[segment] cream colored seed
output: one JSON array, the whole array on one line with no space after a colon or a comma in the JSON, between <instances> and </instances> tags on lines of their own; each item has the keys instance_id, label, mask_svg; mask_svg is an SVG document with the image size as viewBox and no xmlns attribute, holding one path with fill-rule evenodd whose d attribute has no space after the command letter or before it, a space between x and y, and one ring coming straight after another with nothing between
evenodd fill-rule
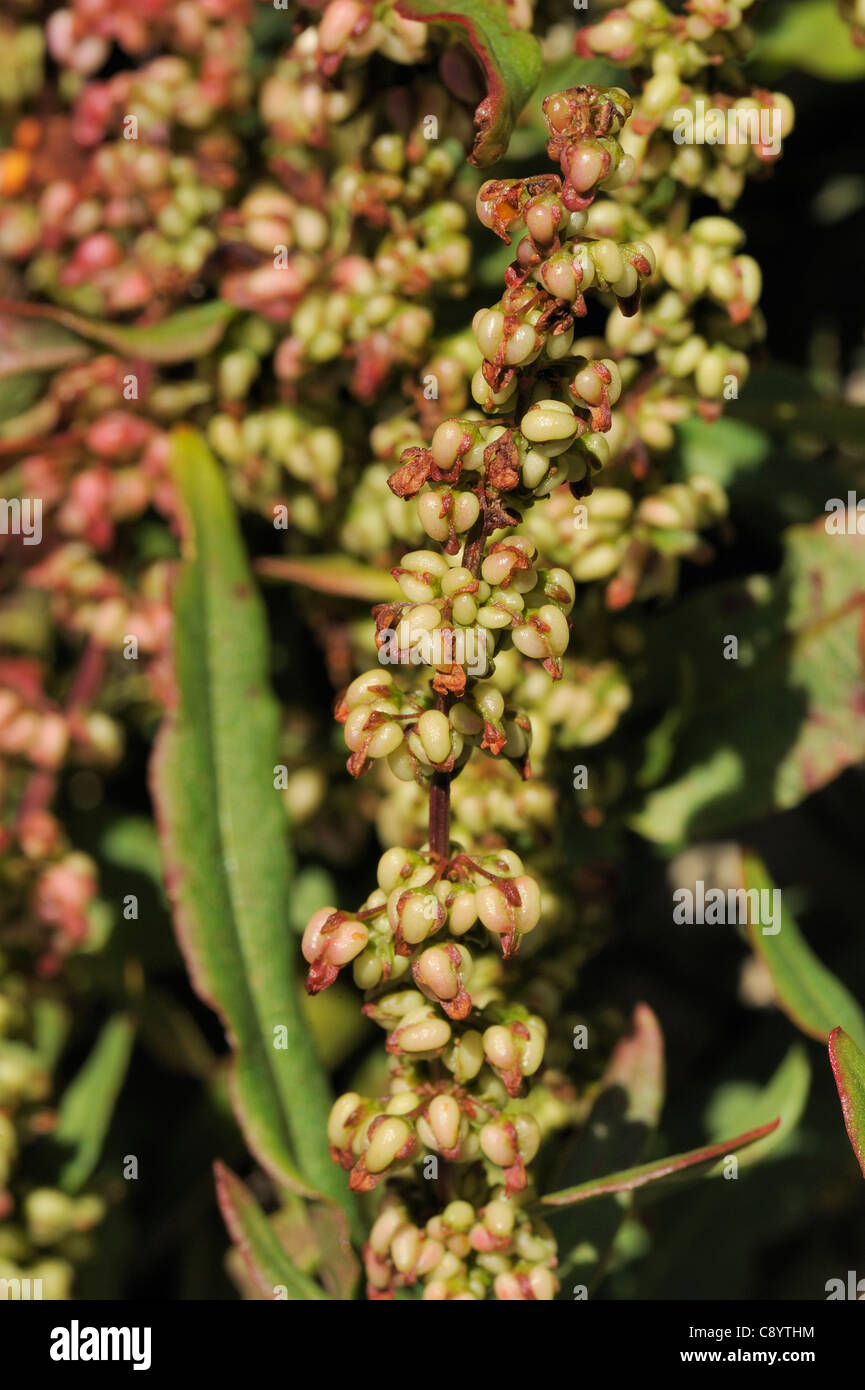
<instances>
[{"instance_id":1,"label":"cream colored seed","mask_svg":"<svg viewBox=\"0 0 865 1390\"><path fill-rule=\"evenodd\" d=\"M414 945L426 939L434 929L438 921L437 900L433 895L413 894L404 901L400 915L400 927L403 938L410 944Z\"/></svg>"},{"instance_id":2,"label":"cream colored seed","mask_svg":"<svg viewBox=\"0 0 865 1390\"><path fill-rule=\"evenodd\" d=\"M727 263L722 263L711 267L708 284L711 292L716 298L725 302L735 299L740 291L739 281L731 264Z\"/></svg>"},{"instance_id":3,"label":"cream colored seed","mask_svg":"<svg viewBox=\"0 0 865 1390\"><path fill-rule=\"evenodd\" d=\"M477 890L475 900L478 915L486 928L498 934L503 934L509 931L513 925L511 910L503 894L495 885L489 884Z\"/></svg>"},{"instance_id":4,"label":"cream colored seed","mask_svg":"<svg viewBox=\"0 0 865 1390\"><path fill-rule=\"evenodd\" d=\"M570 634L566 618L559 608L551 604L546 604L539 609L538 617L549 629L547 639L550 649L554 655L562 655L567 649L570 638Z\"/></svg>"},{"instance_id":5,"label":"cream colored seed","mask_svg":"<svg viewBox=\"0 0 865 1390\"><path fill-rule=\"evenodd\" d=\"M695 379L698 391L701 395L710 399L717 399L722 397L725 382L726 354L723 349L714 349L706 353L696 366Z\"/></svg>"},{"instance_id":6,"label":"cream colored seed","mask_svg":"<svg viewBox=\"0 0 865 1390\"><path fill-rule=\"evenodd\" d=\"M524 486L533 490L537 488L547 475L550 469L549 457L536 450L531 450L525 458L521 471L521 476Z\"/></svg>"},{"instance_id":7,"label":"cream colored seed","mask_svg":"<svg viewBox=\"0 0 865 1390\"><path fill-rule=\"evenodd\" d=\"M431 1101L428 1112L428 1121L439 1147L443 1149L453 1149L458 1144L461 1115L458 1103L452 1096L438 1095Z\"/></svg>"},{"instance_id":8,"label":"cream colored seed","mask_svg":"<svg viewBox=\"0 0 865 1390\"><path fill-rule=\"evenodd\" d=\"M340 967L348 963L358 956L367 944L369 937L368 929L363 924L355 919L341 924L330 938L326 952L327 959L330 964Z\"/></svg>"},{"instance_id":9,"label":"cream colored seed","mask_svg":"<svg viewBox=\"0 0 865 1390\"><path fill-rule=\"evenodd\" d=\"M368 756L375 759L389 756L397 750L403 741L403 729L393 721L389 721L376 729L369 741L366 750Z\"/></svg>"},{"instance_id":10,"label":"cream colored seed","mask_svg":"<svg viewBox=\"0 0 865 1390\"><path fill-rule=\"evenodd\" d=\"M452 607L452 613L454 621L461 626L469 626L476 621L478 612L477 604L473 596L468 594L461 594L454 601Z\"/></svg>"},{"instance_id":11,"label":"cream colored seed","mask_svg":"<svg viewBox=\"0 0 865 1390\"><path fill-rule=\"evenodd\" d=\"M459 566L449 570L442 580L441 585L442 591L445 596L449 597L464 589L471 588L475 582L471 572L466 568Z\"/></svg>"},{"instance_id":12,"label":"cream colored seed","mask_svg":"<svg viewBox=\"0 0 865 1390\"><path fill-rule=\"evenodd\" d=\"M507 758L522 758L528 750L529 744L529 735L525 730L515 723L511 723L506 728L506 743L503 752Z\"/></svg>"},{"instance_id":13,"label":"cream colored seed","mask_svg":"<svg viewBox=\"0 0 865 1390\"><path fill-rule=\"evenodd\" d=\"M302 940L302 953L307 963L313 963L319 956L323 950L328 938L323 934L322 929L329 918L337 909L331 906L325 906L313 914L304 930Z\"/></svg>"},{"instance_id":14,"label":"cream colored seed","mask_svg":"<svg viewBox=\"0 0 865 1390\"><path fill-rule=\"evenodd\" d=\"M569 355L573 343L574 331L572 326L561 333L555 333L548 337L546 343L546 357L553 361L561 360Z\"/></svg>"},{"instance_id":15,"label":"cream colored seed","mask_svg":"<svg viewBox=\"0 0 865 1390\"><path fill-rule=\"evenodd\" d=\"M451 1029L446 1020L432 1017L422 1022L411 1024L400 1030L399 1037L399 1045L402 1052L417 1053L429 1051L436 1051L447 1044L451 1036Z\"/></svg>"},{"instance_id":16,"label":"cream colored seed","mask_svg":"<svg viewBox=\"0 0 865 1390\"><path fill-rule=\"evenodd\" d=\"M476 705L486 719L493 721L500 720L504 712L504 698L501 692L493 686L479 683L475 688L474 694Z\"/></svg>"},{"instance_id":17,"label":"cream colored seed","mask_svg":"<svg viewBox=\"0 0 865 1390\"><path fill-rule=\"evenodd\" d=\"M446 420L439 425L432 436L431 447L434 459L438 467L445 471L452 468L458 456L466 430L463 424L457 420Z\"/></svg>"},{"instance_id":18,"label":"cream colored seed","mask_svg":"<svg viewBox=\"0 0 865 1390\"><path fill-rule=\"evenodd\" d=\"M646 84L640 97L640 110L651 120L657 119L670 107L678 101L681 91L681 81L675 73L657 73Z\"/></svg>"},{"instance_id":19,"label":"cream colored seed","mask_svg":"<svg viewBox=\"0 0 865 1390\"><path fill-rule=\"evenodd\" d=\"M359 751L367 740L366 728L371 712L368 706L362 705L350 712L343 728L344 737L347 747L353 751Z\"/></svg>"},{"instance_id":20,"label":"cream colored seed","mask_svg":"<svg viewBox=\"0 0 865 1390\"><path fill-rule=\"evenodd\" d=\"M634 294L639 284L638 272L631 264L626 264L622 274L612 285L613 293L622 298L627 298Z\"/></svg>"},{"instance_id":21,"label":"cream colored seed","mask_svg":"<svg viewBox=\"0 0 865 1390\"><path fill-rule=\"evenodd\" d=\"M528 209L526 216L526 223L527 229L533 238L540 243L547 243L553 239L559 222L558 211L554 206L540 204Z\"/></svg>"},{"instance_id":22,"label":"cream colored seed","mask_svg":"<svg viewBox=\"0 0 865 1390\"><path fill-rule=\"evenodd\" d=\"M602 238L591 246L591 255L597 269L609 284L619 280L623 274L624 264L621 253L617 245L608 238Z\"/></svg>"},{"instance_id":23,"label":"cream colored seed","mask_svg":"<svg viewBox=\"0 0 865 1390\"><path fill-rule=\"evenodd\" d=\"M729 219L718 216L708 216L695 220L690 227L690 236L712 247L733 249L739 246L744 238L744 232L736 223Z\"/></svg>"},{"instance_id":24,"label":"cream colored seed","mask_svg":"<svg viewBox=\"0 0 865 1390\"><path fill-rule=\"evenodd\" d=\"M429 581L416 574L409 573L399 575L398 582L401 590L406 599L414 603L422 603L426 600L435 596L435 590Z\"/></svg>"},{"instance_id":25,"label":"cream colored seed","mask_svg":"<svg viewBox=\"0 0 865 1390\"><path fill-rule=\"evenodd\" d=\"M441 515L441 500L437 493L431 492L421 495L417 500L417 510L420 521L426 533L433 539L443 543L450 537L450 525L447 517Z\"/></svg>"},{"instance_id":26,"label":"cream colored seed","mask_svg":"<svg viewBox=\"0 0 865 1390\"><path fill-rule=\"evenodd\" d=\"M345 1147L351 1135L351 1131L347 1126L348 1119L362 1103L360 1095L353 1092L342 1094L334 1103L331 1109L328 1121L327 1132L329 1142L339 1148Z\"/></svg>"},{"instance_id":27,"label":"cream colored seed","mask_svg":"<svg viewBox=\"0 0 865 1390\"><path fill-rule=\"evenodd\" d=\"M577 422L574 413L565 403L554 400L543 400L530 407L520 422L520 428L525 438L534 443L550 442L571 439L576 432Z\"/></svg>"},{"instance_id":28,"label":"cream colored seed","mask_svg":"<svg viewBox=\"0 0 865 1390\"><path fill-rule=\"evenodd\" d=\"M577 278L572 264L565 260L554 260L544 265L541 274L542 281L547 289L554 297L563 299L570 302L576 297L577 289Z\"/></svg>"},{"instance_id":29,"label":"cream colored seed","mask_svg":"<svg viewBox=\"0 0 865 1390\"><path fill-rule=\"evenodd\" d=\"M600 467L604 467L609 462L610 452L609 443L602 433L589 431L580 436L579 445L597 461Z\"/></svg>"},{"instance_id":30,"label":"cream colored seed","mask_svg":"<svg viewBox=\"0 0 865 1390\"><path fill-rule=\"evenodd\" d=\"M448 1204L442 1214L442 1220L446 1227L458 1232L466 1232L475 1220L475 1213L473 1208L467 1201L456 1199Z\"/></svg>"},{"instance_id":31,"label":"cream colored seed","mask_svg":"<svg viewBox=\"0 0 865 1390\"><path fill-rule=\"evenodd\" d=\"M501 608L491 604L478 609L477 620L478 625L489 630L501 630L511 626L512 616L505 608Z\"/></svg>"},{"instance_id":32,"label":"cream colored seed","mask_svg":"<svg viewBox=\"0 0 865 1390\"><path fill-rule=\"evenodd\" d=\"M517 1053L513 1036L507 1028L501 1025L494 1025L484 1030L483 1039L485 1056L490 1065L501 1070L513 1068L517 1061Z\"/></svg>"},{"instance_id":33,"label":"cream colored seed","mask_svg":"<svg viewBox=\"0 0 865 1390\"><path fill-rule=\"evenodd\" d=\"M471 393L475 402L485 408L489 403L496 407L504 406L516 392L518 384L516 376L497 392L492 391L480 368L473 375L471 385Z\"/></svg>"},{"instance_id":34,"label":"cream colored seed","mask_svg":"<svg viewBox=\"0 0 865 1390\"><path fill-rule=\"evenodd\" d=\"M471 929L478 917L477 907L475 901L475 894L469 891L459 894L455 899L451 907L449 924L451 933L455 935L462 935Z\"/></svg>"},{"instance_id":35,"label":"cream colored seed","mask_svg":"<svg viewBox=\"0 0 865 1390\"><path fill-rule=\"evenodd\" d=\"M389 689L393 687L393 677L387 672L380 669L363 673L352 681L345 693L345 703L348 709L352 710L362 703L367 703L375 696L371 693L375 687L383 687Z\"/></svg>"},{"instance_id":36,"label":"cream colored seed","mask_svg":"<svg viewBox=\"0 0 865 1390\"><path fill-rule=\"evenodd\" d=\"M417 963L417 974L421 982L440 999L449 1000L455 997L459 988L459 978L453 963L445 950L441 947L431 947L423 952Z\"/></svg>"},{"instance_id":37,"label":"cream colored seed","mask_svg":"<svg viewBox=\"0 0 865 1390\"><path fill-rule=\"evenodd\" d=\"M512 1166L516 1158L516 1153L509 1135L504 1126L492 1121L483 1126L479 1134L481 1148L486 1157L497 1166L504 1168Z\"/></svg>"},{"instance_id":38,"label":"cream colored seed","mask_svg":"<svg viewBox=\"0 0 865 1390\"><path fill-rule=\"evenodd\" d=\"M454 729L466 736L472 736L481 732L483 728L483 720L467 703L460 701L452 707L450 713L450 721Z\"/></svg>"},{"instance_id":39,"label":"cream colored seed","mask_svg":"<svg viewBox=\"0 0 865 1390\"><path fill-rule=\"evenodd\" d=\"M383 1212L376 1220L371 1229L369 1240L370 1247L374 1253L381 1257L387 1254L393 1237L406 1220L405 1208L399 1206L394 1206Z\"/></svg>"},{"instance_id":40,"label":"cream colored seed","mask_svg":"<svg viewBox=\"0 0 865 1390\"><path fill-rule=\"evenodd\" d=\"M513 629L512 638L515 647L524 655L530 658L544 660L548 655L547 643L543 635L533 626L528 624Z\"/></svg>"},{"instance_id":41,"label":"cream colored seed","mask_svg":"<svg viewBox=\"0 0 865 1390\"><path fill-rule=\"evenodd\" d=\"M520 324L508 340L505 351L505 361L508 365L516 366L527 361L537 350L535 345L536 337L534 329L529 324Z\"/></svg>"},{"instance_id":42,"label":"cream colored seed","mask_svg":"<svg viewBox=\"0 0 865 1390\"><path fill-rule=\"evenodd\" d=\"M404 871L413 865L414 859L412 852L399 846L394 846L385 851L380 857L377 867L377 879L379 886L384 892L388 893L404 879Z\"/></svg>"},{"instance_id":43,"label":"cream colored seed","mask_svg":"<svg viewBox=\"0 0 865 1390\"><path fill-rule=\"evenodd\" d=\"M455 1076L460 1081L464 1083L471 1080L477 1075L484 1063L482 1036L477 1030L467 1030L443 1055L444 1064Z\"/></svg>"},{"instance_id":44,"label":"cream colored seed","mask_svg":"<svg viewBox=\"0 0 865 1390\"><path fill-rule=\"evenodd\" d=\"M438 552L426 549L420 549L408 552L402 557L401 564L403 568L418 572L424 572L438 577L442 579L449 574L450 570L445 557Z\"/></svg>"},{"instance_id":45,"label":"cream colored seed","mask_svg":"<svg viewBox=\"0 0 865 1390\"><path fill-rule=\"evenodd\" d=\"M762 274L759 264L750 256L741 255L736 257L733 263L739 273L741 294L748 304L755 305L759 300L762 289Z\"/></svg>"},{"instance_id":46,"label":"cream colored seed","mask_svg":"<svg viewBox=\"0 0 865 1390\"><path fill-rule=\"evenodd\" d=\"M481 317L479 316L475 328L475 336L481 352L486 359L492 361L501 343L504 331L504 315L501 311L490 309Z\"/></svg>"},{"instance_id":47,"label":"cream colored seed","mask_svg":"<svg viewBox=\"0 0 865 1390\"><path fill-rule=\"evenodd\" d=\"M500 1301L525 1301L522 1289L516 1275L506 1272L496 1274L493 1287L496 1299Z\"/></svg>"},{"instance_id":48,"label":"cream colored seed","mask_svg":"<svg viewBox=\"0 0 865 1390\"><path fill-rule=\"evenodd\" d=\"M556 1280L550 1269L542 1266L533 1269L529 1276L529 1284L536 1300L541 1301L550 1301L555 1298L556 1288Z\"/></svg>"},{"instance_id":49,"label":"cream colored seed","mask_svg":"<svg viewBox=\"0 0 865 1390\"><path fill-rule=\"evenodd\" d=\"M545 1046L545 1036L539 1029L531 1030L531 1035L529 1041L524 1041L521 1056L521 1070L525 1076L535 1075L541 1064L544 1056Z\"/></svg>"},{"instance_id":50,"label":"cream colored seed","mask_svg":"<svg viewBox=\"0 0 865 1390\"><path fill-rule=\"evenodd\" d=\"M396 1269L403 1274L410 1272L416 1265L421 1252L422 1244L421 1233L415 1225L406 1224L395 1233L390 1244L390 1254Z\"/></svg>"},{"instance_id":51,"label":"cream colored seed","mask_svg":"<svg viewBox=\"0 0 865 1390\"><path fill-rule=\"evenodd\" d=\"M536 880L527 875L520 875L514 881L520 895L520 906L515 909L515 919L519 930L524 934L533 930L539 922L541 913L541 902L539 885Z\"/></svg>"},{"instance_id":52,"label":"cream colored seed","mask_svg":"<svg viewBox=\"0 0 865 1390\"><path fill-rule=\"evenodd\" d=\"M514 562L514 558L508 551L499 551L487 556L484 560L481 569L482 576L489 584L496 586L506 581Z\"/></svg>"},{"instance_id":53,"label":"cream colored seed","mask_svg":"<svg viewBox=\"0 0 865 1390\"><path fill-rule=\"evenodd\" d=\"M364 1155L366 1167L372 1173L383 1172L394 1160L398 1152L404 1147L411 1137L411 1130L404 1120L394 1117L386 1117L375 1130Z\"/></svg>"},{"instance_id":54,"label":"cream colored seed","mask_svg":"<svg viewBox=\"0 0 865 1390\"><path fill-rule=\"evenodd\" d=\"M554 568L547 572L546 587L548 593L552 587L565 591L568 597L564 601L557 599L556 601L565 613L569 613L575 600L575 588L573 578L567 571L560 568Z\"/></svg>"},{"instance_id":55,"label":"cream colored seed","mask_svg":"<svg viewBox=\"0 0 865 1390\"><path fill-rule=\"evenodd\" d=\"M514 1229L516 1214L513 1204L506 1200L494 1200L486 1204L483 1216L483 1225L495 1236L499 1238L509 1237Z\"/></svg>"},{"instance_id":56,"label":"cream colored seed","mask_svg":"<svg viewBox=\"0 0 865 1390\"><path fill-rule=\"evenodd\" d=\"M480 511L480 506L478 498L474 493L463 492L456 494L452 513L452 517L455 529L459 533L469 530L477 519Z\"/></svg>"},{"instance_id":57,"label":"cream colored seed","mask_svg":"<svg viewBox=\"0 0 865 1390\"><path fill-rule=\"evenodd\" d=\"M385 1112L390 1115L408 1115L420 1105L421 1099L417 1093L410 1090L406 1090L398 1093L389 1100Z\"/></svg>"},{"instance_id":58,"label":"cream colored seed","mask_svg":"<svg viewBox=\"0 0 865 1390\"><path fill-rule=\"evenodd\" d=\"M510 581L510 588L521 594L529 593L536 586L538 577L537 571L533 569L526 570L515 570L512 575Z\"/></svg>"},{"instance_id":59,"label":"cream colored seed","mask_svg":"<svg viewBox=\"0 0 865 1390\"><path fill-rule=\"evenodd\" d=\"M353 962L353 979L356 986L362 990L374 988L381 980L383 973L382 964L374 950L367 949Z\"/></svg>"},{"instance_id":60,"label":"cream colored seed","mask_svg":"<svg viewBox=\"0 0 865 1390\"><path fill-rule=\"evenodd\" d=\"M536 1121L530 1114L519 1114L514 1117L514 1125L516 1130L520 1155L526 1163L531 1162L536 1155L540 1146L540 1131Z\"/></svg>"},{"instance_id":61,"label":"cream colored seed","mask_svg":"<svg viewBox=\"0 0 865 1390\"><path fill-rule=\"evenodd\" d=\"M423 631L430 632L437 628L441 620L440 609L434 604L422 604L414 607L410 610L405 621L407 622L409 635L412 640L416 639Z\"/></svg>"},{"instance_id":62,"label":"cream colored seed","mask_svg":"<svg viewBox=\"0 0 865 1390\"><path fill-rule=\"evenodd\" d=\"M427 710L420 718L417 725L417 732L429 761L434 764L440 764L446 761L450 755L452 748L451 728L447 717L443 712L436 710Z\"/></svg>"},{"instance_id":63,"label":"cream colored seed","mask_svg":"<svg viewBox=\"0 0 865 1390\"><path fill-rule=\"evenodd\" d=\"M598 405L602 401L604 384L597 372L590 365L579 372L574 379L573 388L583 399L593 405Z\"/></svg>"}]
</instances>

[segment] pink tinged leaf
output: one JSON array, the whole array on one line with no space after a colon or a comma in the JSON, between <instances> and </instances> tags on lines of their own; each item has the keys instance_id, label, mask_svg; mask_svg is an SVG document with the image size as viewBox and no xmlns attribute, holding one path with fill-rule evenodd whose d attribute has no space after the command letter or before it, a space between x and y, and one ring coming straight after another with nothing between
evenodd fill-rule
<instances>
[{"instance_id":1,"label":"pink tinged leaf","mask_svg":"<svg viewBox=\"0 0 865 1390\"><path fill-rule=\"evenodd\" d=\"M841 1104L846 1130L864 1177L865 1175L865 1056L841 1027L835 1027L829 1036L828 1047L830 1061Z\"/></svg>"},{"instance_id":2,"label":"pink tinged leaf","mask_svg":"<svg viewBox=\"0 0 865 1390\"><path fill-rule=\"evenodd\" d=\"M455 42L470 45L481 65L487 82L487 95L475 110L476 138L469 161L479 167L489 166L505 154L515 122L538 82L542 65L540 47L532 35L513 28L505 0L456 0L452 6L443 7L440 0L396 0L396 10L404 17L444 28Z\"/></svg>"},{"instance_id":3,"label":"pink tinged leaf","mask_svg":"<svg viewBox=\"0 0 865 1390\"><path fill-rule=\"evenodd\" d=\"M552 1206L565 1206L610 1194L631 1191L701 1165L711 1165L715 1160L728 1156L773 1132L780 1123L780 1117L770 1123L724 1142L706 1145L685 1153L654 1161L599 1179L593 1179L572 1188L545 1196L541 1200L542 1204Z\"/></svg>"},{"instance_id":4,"label":"pink tinged leaf","mask_svg":"<svg viewBox=\"0 0 865 1390\"><path fill-rule=\"evenodd\" d=\"M240 1252L253 1284L266 1297L273 1300L283 1288L289 1300L308 1301L328 1301L327 1294L293 1264L281 1243L270 1221L244 1183L223 1163L215 1161L214 1172L218 1204L233 1243Z\"/></svg>"},{"instance_id":5,"label":"pink tinged leaf","mask_svg":"<svg viewBox=\"0 0 865 1390\"><path fill-rule=\"evenodd\" d=\"M641 1122L651 1129L656 1126L663 1100L665 1071L663 1034L655 1014L647 1004L641 1002L635 1006L632 1021L632 1032L619 1042L604 1073L603 1089L619 1086L628 1094L627 1120Z\"/></svg>"}]
</instances>

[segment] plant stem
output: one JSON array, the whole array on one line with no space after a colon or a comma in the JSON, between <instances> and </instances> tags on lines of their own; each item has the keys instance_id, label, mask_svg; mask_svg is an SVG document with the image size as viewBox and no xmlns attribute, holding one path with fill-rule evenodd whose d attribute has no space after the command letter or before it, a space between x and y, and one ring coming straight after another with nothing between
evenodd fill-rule
<instances>
[{"instance_id":1,"label":"plant stem","mask_svg":"<svg viewBox=\"0 0 865 1390\"><path fill-rule=\"evenodd\" d=\"M440 858L444 859L448 857L450 840L450 773L434 773L431 786L429 801L429 841L431 851Z\"/></svg>"}]
</instances>

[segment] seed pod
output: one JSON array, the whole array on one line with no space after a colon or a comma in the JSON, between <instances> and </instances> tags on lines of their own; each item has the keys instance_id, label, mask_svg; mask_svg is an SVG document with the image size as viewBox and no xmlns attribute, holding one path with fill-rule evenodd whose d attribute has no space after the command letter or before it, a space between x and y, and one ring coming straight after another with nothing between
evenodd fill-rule
<instances>
[{"instance_id":1,"label":"seed pod","mask_svg":"<svg viewBox=\"0 0 865 1390\"><path fill-rule=\"evenodd\" d=\"M476 1077L484 1063L484 1056L482 1036L477 1030L469 1029L451 1041L442 1054L441 1060L460 1084L466 1084Z\"/></svg>"},{"instance_id":2,"label":"seed pod","mask_svg":"<svg viewBox=\"0 0 865 1390\"><path fill-rule=\"evenodd\" d=\"M416 984L427 996L440 1004L444 1012L453 1020L462 1020L471 1012L472 1003L465 986L471 974L472 963L470 954L466 948L453 944L440 947L431 947L424 951L412 965L412 974Z\"/></svg>"},{"instance_id":3,"label":"seed pod","mask_svg":"<svg viewBox=\"0 0 865 1390\"><path fill-rule=\"evenodd\" d=\"M453 1160L460 1156L460 1135L462 1118L459 1104L451 1095L439 1094L433 1098L422 1117L418 1121L418 1134L427 1147L441 1153L447 1158Z\"/></svg>"},{"instance_id":4,"label":"seed pod","mask_svg":"<svg viewBox=\"0 0 865 1390\"><path fill-rule=\"evenodd\" d=\"M358 1093L350 1092L339 1097L332 1106L328 1122L327 1135L330 1144L340 1150L345 1149L350 1143L353 1136L363 1117L364 1103Z\"/></svg>"},{"instance_id":5,"label":"seed pod","mask_svg":"<svg viewBox=\"0 0 865 1390\"><path fill-rule=\"evenodd\" d=\"M419 1011L410 1017L389 1035L387 1042L387 1051L395 1053L403 1052L415 1055L426 1055L430 1056L439 1054L451 1038L451 1029L447 1021L437 1017L431 1012Z\"/></svg>"}]
</instances>

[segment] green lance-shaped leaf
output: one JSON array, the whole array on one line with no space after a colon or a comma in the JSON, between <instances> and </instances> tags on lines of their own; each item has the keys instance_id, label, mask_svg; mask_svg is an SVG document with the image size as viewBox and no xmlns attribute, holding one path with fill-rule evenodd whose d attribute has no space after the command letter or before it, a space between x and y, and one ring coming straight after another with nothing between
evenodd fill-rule
<instances>
[{"instance_id":1,"label":"green lance-shaped leaf","mask_svg":"<svg viewBox=\"0 0 865 1390\"><path fill-rule=\"evenodd\" d=\"M505 154L516 119L537 85L542 69L541 50L534 36L513 28L505 0L458 0L451 6L443 6L440 0L397 0L396 8L402 16L445 29L455 41L471 46L483 69L487 84L487 94L474 113L476 136L469 162L479 167L487 167Z\"/></svg>"},{"instance_id":2,"label":"green lance-shaped leaf","mask_svg":"<svg viewBox=\"0 0 865 1390\"><path fill-rule=\"evenodd\" d=\"M268 1298L307 1301L328 1301L328 1295L292 1263L265 1214L242 1181L225 1165L218 1161L214 1165L218 1204L232 1240L239 1250L255 1286Z\"/></svg>"},{"instance_id":3,"label":"green lance-shaped leaf","mask_svg":"<svg viewBox=\"0 0 865 1390\"><path fill-rule=\"evenodd\" d=\"M372 602L383 602L402 599L402 591L388 571L360 563L339 555L299 557L261 557L254 563L255 572L263 578L296 584L316 592Z\"/></svg>"},{"instance_id":4,"label":"green lance-shaped leaf","mask_svg":"<svg viewBox=\"0 0 865 1390\"><path fill-rule=\"evenodd\" d=\"M784 1153L805 1109L810 1088L811 1070L806 1051L798 1041L790 1049L766 1086L761 1087L745 1081L733 1081L722 1084L713 1096L707 1111L706 1122L710 1138L728 1133L734 1128L750 1130L767 1121L770 1116L779 1116L780 1123L766 1138L748 1146L739 1160L738 1166L740 1170L760 1162L773 1153Z\"/></svg>"},{"instance_id":5,"label":"green lance-shaped leaf","mask_svg":"<svg viewBox=\"0 0 865 1390\"><path fill-rule=\"evenodd\" d=\"M157 322L143 325L122 325L90 319L68 310L48 305L0 301L0 314L44 320L86 340L99 343L134 360L167 364L197 359L219 343L230 320L238 312L233 306L218 299L179 312ZM73 354L71 361L81 355L81 345L64 339L52 347L44 345L39 354L33 347L27 360L32 367L62 365L64 359L60 357L55 365L49 358L60 353ZM10 355L9 362L21 372L22 348ZM5 359L0 354L0 374Z\"/></svg>"},{"instance_id":6,"label":"green lance-shaped leaf","mask_svg":"<svg viewBox=\"0 0 865 1390\"><path fill-rule=\"evenodd\" d=\"M52 1141L62 1146L69 1146L74 1150L61 1170L59 1185L65 1192L76 1193L86 1181L97 1164L118 1096L126 1074L135 1034L134 1021L127 1015L117 1015L104 1026L91 1053L61 1099L57 1123L52 1133Z\"/></svg>"},{"instance_id":7,"label":"green lance-shaped leaf","mask_svg":"<svg viewBox=\"0 0 865 1390\"><path fill-rule=\"evenodd\" d=\"M830 1034L828 1046L830 1061L839 1095L846 1129L856 1157L865 1177L865 1056L841 1027L836 1027Z\"/></svg>"},{"instance_id":8,"label":"green lance-shaped leaf","mask_svg":"<svg viewBox=\"0 0 865 1390\"><path fill-rule=\"evenodd\" d=\"M177 932L196 991L222 1016L233 1051L230 1084L236 1113L252 1152L277 1180L299 1192L334 1198L357 1223L343 1177L328 1156L326 1127L331 1095L296 1000L294 961L296 940L289 928L290 869L286 818L272 780L278 745L279 710L268 684L266 624L261 601L253 582L232 505L221 472L198 433L179 428L173 440L172 467L184 514L184 558L175 587L173 653L177 700L158 737L151 774L166 876Z\"/></svg>"},{"instance_id":9,"label":"green lance-shaped leaf","mask_svg":"<svg viewBox=\"0 0 865 1390\"><path fill-rule=\"evenodd\" d=\"M749 921L747 930L750 943L755 952L765 963L770 973L778 1004L798 1028L809 1036L825 1042L834 1027L841 1025L859 1046L865 1047L865 1015L850 992L822 963L810 948L796 922L784 907L783 898L780 931L765 934L759 925ZM756 855L746 852L741 858L744 889L772 892L774 884L764 865Z\"/></svg>"},{"instance_id":10,"label":"green lance-shaped leaf","mask_svg":"<svg viewBox=\"0 0 865 1390\"><path fill-rule=\"evenodd\" d=\"M771 1133L780 1125L780 1117L768 1124L724 1142L705 1145L685 1153L653 1161L599 1178L591 1179L574 1187L544 1196L541 1201L544 1206L564 1206L616 1193L630 1192L648 1184L675 1177L687 1170L703 1168L707 1171L718 1159L726 1157Z\"/></svg>"}]
</instances>

